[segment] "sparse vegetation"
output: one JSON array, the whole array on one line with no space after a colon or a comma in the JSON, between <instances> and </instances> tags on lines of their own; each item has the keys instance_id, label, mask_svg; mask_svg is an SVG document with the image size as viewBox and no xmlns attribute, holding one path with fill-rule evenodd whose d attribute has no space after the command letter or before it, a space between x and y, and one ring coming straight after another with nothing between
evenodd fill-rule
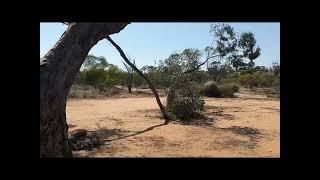
<instances>
[{"instance_id":1,"label":"sparse vegetation","mask_svg":"<svg viewBox=\"0 0 320 180\"><path fill-rule=\"evenodd\" d=\"M201 145L206 155L211 155L219 151L220 155L233 153L241 149L238 154L259 154L278 155L278 151L273 152L264 147L258 147L262 152L256 152L256 146L279 142L271 140L267 142L263 139L258 141L261 135L274 138L279 136L278 129L279 122L276 115L280 112L279 100L280 96L280 64L275 62L271 67L257 66L256 62L264 51L259 47L254 32L238 32L230 25L221 23L213 24L210 28L210 33L212 40L205 49L189 48L177 50L150 65L137 67L134 60L129 60L122 49L111 39L111 35L120 31L128 24L124 23L67 23L67 30L49 53L40 59L40 157L72 157L74 152L89 151L93 153L99 153L96 148L105 146L99 150L104 155L117 154L117 148L122 148L121 156L127 153L136 156L146 153L143 149L149 148L148 153L154 152L158 155L180 155L179 148L189 149L180 153L186 155L198 152ZM103 39L108 40L116 49L124 61L120 66L109 63L106 57L88 54L93 46ZM268 120L268 127L262 130L253 128L257 123L265 123L264 118ZM69 109L66 117L66 105ZM133 145L137 152L131 150ZM74 98L68 102L66 98ZM76 100L76 98L82 99L89 98L85 100ZM158 105L154 103L154 96ZM159 127L159 131L152 130ZM172 154L172 147L176 148ZM158 124L164 119L164 123ZM166 101L165 107L162 102ZM140 63L144 62L136 59ZM260 124L256 127L264 126Z\"/></svg>"}]
</instances>

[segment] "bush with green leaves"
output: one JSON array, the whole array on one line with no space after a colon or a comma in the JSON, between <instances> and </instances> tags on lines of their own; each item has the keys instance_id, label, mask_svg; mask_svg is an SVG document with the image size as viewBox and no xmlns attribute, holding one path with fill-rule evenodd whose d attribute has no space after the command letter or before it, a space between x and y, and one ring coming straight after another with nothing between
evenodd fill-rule
<instances>
[{"instance_id":1,"label":"bush with green leaves","mask_svg":"<svg viewBox=\"0 0 320 180\"><path fill-rule=\"evenodd\" d=\"M276 77L276 79L272 82L272 86L274 86L280 88L280 77Z\"/></svg>"},{"instance_id":2,"label":"bush with green leaves","mask_svg":"<svg viewBox=\"0 0 320 180\"><path fill-rule=\"evenodd\" d=\"M269 87L273 86L278 83L276 79L280 79L272 73L268 72L254 72L256 73L248 74L244 74L240 75L239 79L239 83L243 86L249 86L250 88L255 87Z\"/></svg>"},{"instance_id":3,"label":"bush with green leaves","mask_svg":"<svg viewBox=\"0 0 320 180\"><path fill-rule=\"evenodd\" d=\"M256 76L253 74L243 74L245 75L241 75L239 78L239 83L243 86L249 86L250 88L255 87L259 86L258 85L258 80L257 76Z\"/></svg>"},{"instance_id":4,"label":"bush with green leaves","mask_svg":"<svg viewBox=\"0 0 320 180\"><path fill-rule=\"evenodd\" d=\"M204 96L211 97L221 97L221 93L216 83L212 81L207 81L209 82L205 83L203 87L201 88L199 93Z\"/></svg>"},{"instance_id":5,"label":"bush with green leaves","mask_svg":"<svg viewBox=\"0 0 320 180\"><path fill-rule=\"evenodd\" d=\"M166 108L169 114L173 115L174 117L179 119L183 121L188 121L195 117L199 116L204 109L204 106L205 102L192 86L189 75L186 74L181 72L177 72L175 73L174 73L171 80L171 84L168 91L167 100L167 104Z\"/></svg>"},{"instance_id":6,"label":"bush with green leaves","mask_svg":"<svg viewBox=\"0 0 320 180\"><path fill-rule=\"evenodd\" d=\"M218 86L218 88L220 92L222 97L234 97L234 92L235 94L236 90L235 84L230 83L228 84L223 84Z\"/></svg>"},{"instance_id":7,"label":"bush with green leaves","mask_svg":"<svg viewBox=\"0 0 320 180\"><path fill-rule=\"evenodd\" d=\"M268 87L272 86L272 84L275 80L276 78L274 74L272 73L267 72L265 73L257 73L254 75L258 76L258 85L262 87Z\"/></svg>"},{"instance_id":8,"label":"bush with green leaves","mask_svg":"<svg viewBox=\"0 0 320 180\"><path fill-rule=\"evenodd\" d=\"M228 83L238 83L239 81L240 74L237 72L233 72L228 74L227 73L226 78L223 79L221 83L223 84Z\"/></svg>"},{"instance_id":9,"label":"bush with green leaves","mask_svg":"<svg viewBox=\"0 0 320 180\"><path fill-rule=\"evenodd\" d=\"M86 83L93 86L97 88L99 86L102 84L105 84L105 70L103 69L95 68L91 68L93 69L86 70L84 73L84 79Z\"/></svg>"}]
</instances>

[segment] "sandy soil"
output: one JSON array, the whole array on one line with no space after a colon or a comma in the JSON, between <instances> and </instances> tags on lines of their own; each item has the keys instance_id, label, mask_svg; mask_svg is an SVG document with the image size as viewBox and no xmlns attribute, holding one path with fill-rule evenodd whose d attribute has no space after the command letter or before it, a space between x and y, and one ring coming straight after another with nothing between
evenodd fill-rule
<instances>
[{"instance_id":1,"label":"sandy soil","mask_svg":"<svg viewBox=\"0 0 320 180\"><path fill-rule=\"evenodd\" d=\"M206 115L209 119L203 123L195 123L187 125L175 122L173 122L168 125L162 125L164 120L160 118L160 114L154 97L104 98L106 99L69 99L67 105L67 121L69 125L69 131L80 128L83 128L98 134L103 138L104 145L93 151L73 151L74 155L78 157L280 157L280 103L279 99L271 99L262 94L256 94L251 92L247 89L242 89L236 98L205 98L206 106Z\"/></svg>"}]
</instances>

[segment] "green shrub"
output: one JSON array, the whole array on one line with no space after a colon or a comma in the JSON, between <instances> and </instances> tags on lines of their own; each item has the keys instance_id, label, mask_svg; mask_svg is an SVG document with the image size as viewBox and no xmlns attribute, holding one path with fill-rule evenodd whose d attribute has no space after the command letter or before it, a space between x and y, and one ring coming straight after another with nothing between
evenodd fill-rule
<instances>
[{"instance_id":1,"label":"green shrub","mask_svg":"<svg viewBox=\"0 0 320 180\"><path fill-rule=\"evenodd\" d=\"M274 81L276 77L275 77L273 73L259 73L255 74L258 78L257 77L258 81L258 85L262 87L268 87L272 86L272 84Z\"/></svg>"},{"instance_id":2,"label":"green shrub","mask_svg":"<svg viewBox=\"0 0 320 180\"><path fill-rule=\"evenodd\" d=\"M208 82L204 84L204 86L200 89L199 93L204 96L211 97L221 97L221 93L219 89L218 88L218 87L215 82L211 81L208 81Z\"/></svg>"},{"instance_id":3,"label":"green shrub","mask_svg":"<svg viewBox=\"0 0 320 180\"><path fill-rule=\"evenodd\" d=\"M250 88L255 87L259 86L258 85L258 77L256 75L252 74L243 74L245 75L241 75L239 78L239 83L243 86L247 86L247 87L249 86Z\"/></svg>"},{"instance_id":4,"label":"green shrub","mask_svg":"<svg viewBox=\"0 0 320 180\"><path fill-rule=\"evenodd\" d=\"M241 85L244 86L252 88L253 87L269 87L274 86L278 83L277 79L280 79L272 73L268 72L254 72L256 73L248 74L241 74L238 80Z\"/></svg>"},{"instance_id":5,"label":"green shrub","mask_svg":"<svg viewBox=\"0 0 320 180\"><path fill-rule=\"evenodd\" d=\"M223 84L218 86L218 88L221 93L222 97L234 97L235 89L234 91L235 87L233 83L232 85L231 83L229 84Z\"/></svg>"},{"instance_id":6,"label":"green shrub","mask_svg":"<svg viewBox=\"0 0 320 180\"><path fill-rule=\"evenodd\" d=\"M221 82L222 84L231 83L238 83L239 79L239 74L238 72L235 72L227 74L226 78L224 78Z\"/></svg>"},{"instance_id":7,"label":"green shrub","mask_svg":"<svg viewBox=\"0 0 320 180\"><path fill-rule=\"evenodd\" d=\"M201 111L203 111L205 102L204 101L201 97L195 90L192 86L189 75L183 74L185 73L177 72L179 73L175 73L172 77L171 84L168 91L167 100L167 106L166 108L169 114L174 115L174 117L179 119L183 121L187 121L201 114Z\"/></svg>"},{"instance_id":8,"label":"green shrub","mask_svg":"<svg viewBox=\"0 0 320 180\"><path fill-rule=\"evenodd\" d=\"M280 80L281 79L277 78L272 82L272 86L280 87Z\"/></svg>"},{"instance_id":9,"label":"green shrub","mask_svg":"<svg viewBox=\"0 0 320 180\"><path fill-rule=\"evenodd\" d=\"M106 78L105 73L106 72L102 69L91 69L84 72L84 79L86 83L93 86L97 86L97 85L105 83Z\"/></svg>"},{"instance_id":10,"label":"green shrub","mask_svg":"<svg viewBox=\"0 0 320 180\"><path fill-rule=\"evenodd\" d=\"M231 83L230 83L232 86L233 91L235 92L239 92L239 86L237 84Z\"/></svg>"}]
</instances>

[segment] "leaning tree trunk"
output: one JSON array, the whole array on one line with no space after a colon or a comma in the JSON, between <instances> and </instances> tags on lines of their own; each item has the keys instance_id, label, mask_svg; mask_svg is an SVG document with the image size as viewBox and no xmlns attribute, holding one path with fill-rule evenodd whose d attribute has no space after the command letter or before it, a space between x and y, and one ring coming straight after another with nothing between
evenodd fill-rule
<instances>
[{"instance_id":1,"label":"leaning tree trunk","mask_svg":"<svg viewBox=\"0 0 320 180\"><path fill-rule=\"evenodd\" d=\"M71 86L77 73L91 48L99 41L111 34L120 32L129 23L72 23L56 44L40 61L40 157L72 157L72 153L68 138L68 127L66 121L66 113L65 113L67 97Z\"/></svg>"},{"instance_id":2,"label":"leaning tree trunk","mask_svg":"<svg viewBox=\"0 0 320 180\"><path fill-rule=\"evenodd\" d=\"M164 119L165 119L165 123L163 124L169 124L169 122L170 118L166 112L166 111L163 105L162 104L158 94L155 88L149 79L132 63L130 61L126 56L125 54L119 45L114 42L111 38L112 37L107 36L106 39L117 49L120 54L120 55L129 66L140 76L145 79L145 80L149 86L149 87L152 91L156 99L158 105L160 109Z\"/></svg>"}]
</instances>

